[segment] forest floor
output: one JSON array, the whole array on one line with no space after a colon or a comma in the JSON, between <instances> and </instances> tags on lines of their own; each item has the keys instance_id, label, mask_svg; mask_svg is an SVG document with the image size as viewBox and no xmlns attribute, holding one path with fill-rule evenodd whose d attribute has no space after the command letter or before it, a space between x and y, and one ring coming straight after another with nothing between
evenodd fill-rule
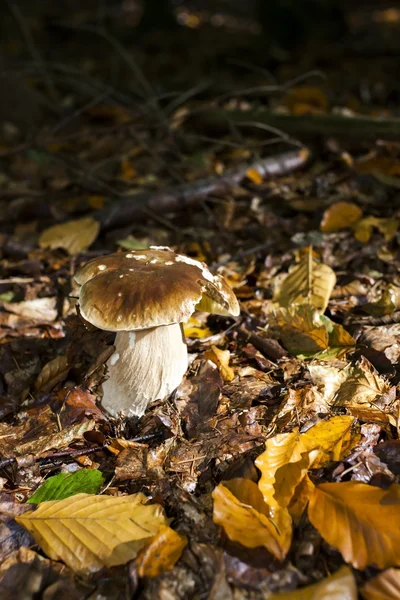
<instances>
[{"instance_id":1,"label":"forest floor","mask_svg":"<svg viewBox=\"0 0 400 600\"><path fill-rule=\"evenodd\" d=\"M0 104L0 377L0 585L1 599L59 598L228 599L255 598L400 598L400 438L399 366L400 358L400 132L398 64L398 21L372 31L367 27L338 47L310 43L300 52L272 51L268 69L261 68L256 41L247 52L246 37L202 28L167 37L150 36L139 46L77 18L73 25L76 36L64 32L51 60L46 59L51 42L37 24L19 19L26 42L2 44L10 65L0 77L11 82ZM182 383L170 399L153 402L141 419L112 419L101 408L101 385L108 375L105 364L113 351L113 335L88 326L79 316L74 272L89 259L109 252L138 250L152 246L166 246L203 262L228 280L241 304L241 316L233 318L196 313L184 327L191 364Z\"/></svg>"}]
</instances>

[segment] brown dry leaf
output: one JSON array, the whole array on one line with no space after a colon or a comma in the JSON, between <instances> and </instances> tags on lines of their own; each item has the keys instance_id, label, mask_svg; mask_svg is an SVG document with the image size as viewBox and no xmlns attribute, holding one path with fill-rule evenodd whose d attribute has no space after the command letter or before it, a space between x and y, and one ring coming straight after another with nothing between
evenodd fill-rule
<instances>
[{"instance_id":1,"label":"brown dry leaf","mask_svg":"<svg viewBox=\"0 0 400 600\"><path fill-rule=\"evenodd\" d=\"M371 156L367 159L361 159L354 164L354 167L357 173L368 174L382 174L392 176L400 175L400 162L397 157L387 156Z\"/></svg>"},{"instance_id":2,"label":"brown dry leaf","mask_svg":"<svg viewBox=\"0 0 400 600\"><path fill-rule=\"evenodd\" d=\"M286 309L282 308L275 311L274 316L279 329L279 333L282 344L288 352L295 355L304 354L314 354L326 349L328 346L328 333L324 323L322 321L319 311L308 305L303 305Z\"/></svg>"},{"instance_id":3,"label":"brown dry leaf","mask_svg":"<svg viewBox=\"0 0 400 600\"><path fill-rule=\"evenodd\" d=\"M284 308L288 308L297 305L307 304L314 308L324 312L328 304L329 299L336 282L336 276L333 270L327 265L319 262L312 254L310 247L308 253L304 254L300 263L290 270L289 274L277 288L274 294L274 301Z\"/></svg>"},{"instance_id":4,"label":"brown dry leaf","mask_svg":"<svg viewBox=\"0 0 400 600\"><path fill-rule=\"evenodd\" d=\"M54 449L59 449L68 446L73 442L82 438L82 437L85 432L93 430L95 426L95 421L87 421L74 425L54 434L43 436L28 442L18 444L14 449L15 456L23 456L27 454L31 454L40 455L49 450Z\"/></svg>"},{"instance_id":5,"label":"brown dry leaf","mask_svg":"<svg viewBox=\"0 0 400 600\"><path fill-rule=\"evenodd\" d=\"M68 221L64 223L51 227L43 231L39 239L39 245L43 248L48 247L52 249L63 248L68 251L70 255L75 255L85 250L94 242L98 235L100 230L100 223L91 217L86 217L81 219Z\"/></svg>"},{"instance_id":6,"label":"brown dry leaf","mask_svg":"<svg viewBox=\"0 0 400 600\"><path fill-rule=\"evenodd\" d=\"M211 361L217 366L224 381L232 381L235 376L233 369L229 366L230 356L229 350L224 350L220 349L214 345L209 349L204 352L204 358Z\"/></svg>"},{"instance_id":7,"label":"brown dry leaf","mask_svg":"<svg viewBox=\"0 0 400 600\"><path fill-rule=\"evenodd\" d=\"M311 86L304 85L295 87L289 90L283 100L284 106L291 112L296 115L309 114L318 114L326 112L328 110L329 104L327 97L321 89Z\"/></svg>"},{"instance_id":8,"label":"brown dry leaf","mask_svg":"<svg viewBox=\"0 0 400 600\"><path fill-rule=\"evenodd\" d=\"M400 597L400 569L391 568L386 570L368 581L360 590L362 597L366 600L398 600Z\"/></svg>"},{"instance_id":9,"label":"brown dry leaf","mask_svg":"<svg viewBox=\"0 0 400 600\"><path fill-rule=\"evenodd\" d=\"M284 559L290 547L292 531L291 519L287 511L281 509L279 521L271 515L270 508L264 501L260 491L254 482L244 479L234 479L217 485L212 494L214 504L213 519L215 523L222 526L230 539L240 543L245 547L252 548L263 546L280 561Z\"/></svg>"},{"instance_id":10,"label":"brown dry leaf","mask_svg":"<svg viewBox=\"0 0 400 600\"><path fill-rule=\"evenodd\" d=\"M121 161L120 170L120 179L125 180L123 181L131 182L136 179L137 175L137 172L131 161L128 159L124 159Z\"/></svg>"},{"instance_id":11,"label":"brown dry leaf","mask_svg":"<svg viewBox=\"0 0 400 600\"><path fill-rule=\"evenodd\" d=\"M41 298L14 303L4 302L3 305L6 310L22 317L26 319L39 322L48 323L55 321L57 317L57 311L56 307L57 299L54 297L45 297Z\"/></svg>"},{"instance_id":12,"label":"brown dry leaf","mask_svg":"<svg viewBox=\"0 0 400 600\"><path fill-rule=\"evenodd\" d=\"M329 404L331 403L337 391L340 387L349 377L352 373L353 369L350 364L347 365L343 368L339 368L335 366L331 366L326 364L322 364L318 361L313 361L307 365L309 371L313 382L316 385L323 395L324 400Z\"/></svg>"},{"instance_id":13,"label":"brown dry leaf","mask_svg":"<svg viewBox=\"0 0 400 600\"><path fill-rule=\"evenodd\" d=\"M363 569L370 565L374 565L381 569L400 565L400 555L399 551L400 543L400 486L394 483L386 490L362 483L350 481L342 483L329 483L317 485L309 503L308 514L310 521L328 543L339 549L345 561L358 569Z\"/></svg>"},{"instance_id":14,"label":"brown dry leaf","mask_svg":"<svg viewBox=\"0 0 400 600\"><path fill-rule=\"evenodd\" d=\"M69 371L68 360L66 356L61 355L50 361L43 367L34 384L34 389L46 392L50 391L54 386L65 378Z\"/></svg>"},{"instance_id":15,"label":"brown dry leaf","mask_svg":"<svg viewBox=\"0 0 400 600\"><path fill-rule=\"evenodd\" d=\"M16 518L17 522L28 530L47 555L54 560L61 560L74 570L81 572L94 572L105 566L109 567L126 563L136 557L139 550L159 531L160 525L167 525L167 520L160 504L146 504L147 499L141 492L133 495L123 496L94 496L90 494L78 494L62 500L44 502L34 511L27 512Z\"/></svg>"},{"instance_id":16,"label":"brown dry leaf","mask_svg":"<svg viewBox=\"0 0 400 600\"><path fill-rule=\"evenodd\" d=\"M325 421L321 421L312 427L305 433L301 434L296 430L292 432L279 434L267 440L265 452L258 456L255 463L262 474L258 485L266 503L273 509L278 506L287 507L293 499L296 489L306 475L309 468L317 468L332 460L337 461L342 459L359 440L359 436L353 433L354 418L347 416L338 416Z\"/></svg>"},{"instance_id":17,"label":"brown dry leaf","mask_svg":"<svg viewBox=\"0 0 400 600\"><path fill-rule=\"evenodd\" d=\"M334 397L333 404L336 407L348 407L352 405L365 404L370 404L376 400L377 396L380 396L388 391L390 386L386 380L378 374L369 362L364 359L351 370L347 379L341 384Z\"/></svg>"},{"instance_id":18,"label":"brown dry leaf","mask_svg":"<svg viewBox=\"0 0 400 600\"><path fill-rule=\"evenodd\" d=\"M290 592L269 595L269 600L357 600L357 588L355 580L351 571L348 567L343 566L333 575L315 584Z\"/></svg>"},{"instance_id":19,"label":"brown dry leaf","mask_svg":"<svg viewBox=\"0 0 400 600\"><path fill-rule=\"evenodd\" d=\"M383 316L391 313L400 308L400 287L396 286L392 284L389 284L382 294L380 298L375 302L370 302L362 306L362 310L375 317Z\"/></svg>"},{"instance_id":20,"label":"brown dry leaf","mask_svg":"<svg viewBox=\"0 0 400 600\"><path fill-rule=\"evenodd\" d=\"M330 410L321 393L317 390L315 386L306 386L302 388L290 389L284 400L275 419L279 431L281 425L287 424L294 419L298 422L303 423L318 414L328 414Z\"/></svg>"},{"instance_id":21,"label":"brown dry leaf","mask_svg":"<svg viewBox=\"0 0 400 600\"><path fill-rule=\"evenodd\" d=\"M325 233L335 232L352 226L362 218L362 211L356 204L349 202L336 202L326 209L323 215L320 226L320 230Z\"/></svg>"},{"instance_id":22,"label":"brown dry leaf","mask_svg":"<svg viewBox=\"0 0 400 600\"><path fill-rule=\"evenodd\" d=\"M295 489L293 496L288 506L288 510L296 526L300 521L307 505L310 497L313 494L315 486L307 474L305 476Z\"/></svg>"},{"instance_id":23,"label":"brown dry leaf","mask_svg":"<svg viewBox=\"0 0 400 600\"><path fill-rule=\"evenodd\" d=\"M158 533L153 537L148 545L141 550L136 560L139 577L155 577L164 572L172 568L179 559L184 549L187 544L187 540L186 536L182 536L166 525L160 525Z\"/></svg>"}]
</instances>

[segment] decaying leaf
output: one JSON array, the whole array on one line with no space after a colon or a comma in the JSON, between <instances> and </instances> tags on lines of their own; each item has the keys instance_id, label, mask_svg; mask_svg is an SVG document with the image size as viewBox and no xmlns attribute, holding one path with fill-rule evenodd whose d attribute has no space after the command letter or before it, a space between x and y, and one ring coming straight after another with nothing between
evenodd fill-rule
<instances>
[{"instance_id":1,"label":"decaying leaf","mask_svg":"<svg viewBox=\"0 0 400 600\"><path fill-rule=\"evenodd\" d=\"M400 597L400 569L391 568L386 570L368 581L360 590L363 600L398 600Z\"/></svg>"},{"instance_id":2,"label":"decaying leaf","mask_svg":"<svg viewBox=\"0 0 400 600\"><path fill-rule=\"evenodd\" d=\"M26 502L31 503L38 504L42 502L63 499L79 493L94 494L98 493L104 481L104 478L101 472L95 469L82 469L72 473L62 472L46 480Z\"/></svg>"},{"instance_id":3,"label":"decaying leaf","mask_svg":"<svg viewBox=\"0 0 400 600\"><path fill-rule=\"evenodd\" d=\"M234 479L217 485L212 494L214 505L213 518L215 523L222 526L230 539L239 543L248 548L264 547L279 560L283 560L289 550L292 532L291 519L287 511L280 511L280 523L271 515L270 507L265 503L259 488L254 482L244 479Z\"/></svg>"},{"instance_id":4,"label":"decaying leaf","mask_svg":"<svg viewBox=\"0 0 400 600\"><path fill-rule=\"evenodd\" d=\"M396 286L390 283L383 292L381 296L378 301L366 303L363 307L363 311L373 316L378 317L390 314L396 310L398 310L400 306L400 287Z\"/></svg>"},{"instance_id":5,"label":"decaying leaf","mask_svg":"<svg viewBox=\"0 0 400 600\"><path fill-rule=\"evenodd\" d=\"M229 366L230 356L229 350L224 350L220 349L214 345L209 349L204 352L204 358L213 362L217 366L224 381L232 381L235 376L233 369Z\"/></svg>"},{"instance_id":6,"label":"decaying leaf","mask_svg":"<svg viewBox=\"0 0 400 600\"><path fill-rule=\"evenodd\" d=\"M344 406L347 407L352 405L365 404L371 404L376 398L389 390L389 385L385 379L379 375L372 366L365 360L361 360L351 371L345 381L341 384L336 393L333 402L334 407Z\"/></svg>"},{"instance_id":7,"label":"decaying leaf","mask_svg":"<svg viewBox=\"0 0 400 600\"><path fill-rule=\"evenodd\" d=\"M349 202L336 202L327 208L324 213L321 221L320 228L322 232L327 233L338 231L352 226L360 220L362 216L362 210L356 204Z\"/></svg>"},{"instance_id":8,"label":"decaying leaf","mask_svg":"<svg viewBox=\"0 0 400 600\"><path fill-rule=\"evenodd\" d=\"M154 577L172 568L179 559L187 543L187 538L182 536L166 525L160 525L159 531L151 540L148 545L141 550L136 560L138 567L138 573L139 577Z\"/></svg>"},{"instance_id":9,"label":"decaying leaf","mask_svg":"<svg viewBox=\"0 0 400 600\"><path fill-rule=\"evenodd\" d=\"M357 600L357 588L354 576L349 568L344 566L339 569L335 574L315 584L290 592L269 595L269 600Z\"/></svg>"},{"instance_id":10,"label":"decaying leaf","mask_svg":"<svg viewBox=\"0 0 400 600\"><path fill-rule=\"evenodd\" d=\"M315 309L324 312L328 304L331 293L336 282L336 276L333 270L327 265L320 262L313 257L311 247L309 253L303 255L301 262L292 269L287 276L276 290L273 298L281 307L286 308L292 307L296 305L308 304Z\"/></svg>"},{"instance_id":11,"label":"decaying leaf","mask_svg":"<svg viewBox=\"0 0 400 600\"><path fill-rule=\"evenodd\" d=\"M342 483L329 483L318 485L310 499L308 513L310 521L318 530L327 542L340 550L345 561L358 569L363 569L370 565L374 565L381 569L400 565L400 555L398 550L400 546L400 486L393 484L387 489L383 489L357 482L350 481Z\"/></svg>"},{"instance_id":12,"label":"decaying leaf","mask_svg":"<svg viewBox=\"0 0 400 600\"><path fill-rule=\"evenodd\" d=\"M81 438L84 433L95 428L95 422L89 420L66 428L59 432L34 439L31 441L19 443L14 448L14 452L16 456L22 456L25 454L34 454L39 455L49 450L62 448Z\"/></svg>"},{"instance_id":13,"label":"decaying leaf","mask_svg":"<svg viewBox=\"0 0 400 600\"><path fill-rule=\"evenodd\" d=\"M60 355L46 364L36 379L34 386L35 390L40 390L44 392L49 391L59 382L66 378L69 370L68 360L66 356Z\"/></svg>"},{"instance_id":14,"label":"decaying leaf","mask_svg":"<svg viewBox=\"0 0 400 600\"><path fill-rule=\"evenodd\" d=\"M47 247L52 249L63 248L69 252L69 254L74 255L78 254L89 247L96 239L100 230L100 223L91 217L86 217L81 219L73 220L57 225L51 227L43 231L39 239L39 245L43 248Z\"/></svg>"},{"instance_id":15,"label":"decaying leaf","mask_svg":"<svg viewBox=\"0 0 400 600\"><path fill-rule=\"evenodd\" d=\"M16 518L17 522L26 528L49 557L54 560L61 560L74 570L80 572L94 572L105 566L109 567L126 563L136 557L139 550L159 531L160 525L167 525L167 520L161 506L157 504L146 504L147 499L141 492L133 495L123 496L95 496L88 494L78 494L63 500L44 502L34 511L27 512Z\"/></svg>"}]
</instances>

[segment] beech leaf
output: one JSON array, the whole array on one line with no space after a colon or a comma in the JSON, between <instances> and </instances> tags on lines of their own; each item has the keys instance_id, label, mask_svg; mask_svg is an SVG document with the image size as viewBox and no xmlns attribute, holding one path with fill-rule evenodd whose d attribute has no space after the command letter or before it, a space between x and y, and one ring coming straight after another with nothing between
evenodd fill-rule
<instances>
[{"instance_id":1,"label":"beech leaf","mask_svg":"<svg viewBox=\"0 0 400 600\"><path fill-rule=\"evenodd\" d=\"M34 386L35 390L40 390L44 392L50 391L54 386L65 378L69 371L68 361L67 356L61 355L50 361L43 367L36 380Z\"/></svg>"},{"instance_id":2,"label":"beech leaf","mask_svg":"<svg viewBox=\"0 0 400 600\"><path fill-rule=\"evenodd\" d=\"M73 473L62 472L54 476L47 479L26 502L38 504L45 501L60 500L79 493L96 494L100 491L101 486L104 482L104 478L101 472L95 469L82 469Z\"/></svg>"},{"instance_id":3,"label":"beech leaf","mask_svg":"<svg viewBox=\"0 0 400 600\"><path fill-rule=\"evenodd\" d=\"M57 225L51 227L43 231L39 239L39 245L43 248L48 247L52 249L59 248L63 248L69 252L69 254L74 255L78 254L89 247L96 239L100 230L100 223L91 217L86 217L81 219L73 220Z\"/></svg>"},{"instance_id":4,"label":"beech leaf","mask_svg":"<svg viewBox=\"0 0 400 600\"><path fill-rule=\"evenodd\" d=\"M340 483L328 483L317 486L309 501L308 514L310 521L328 543L339 549L345 561L358 569L363 569L370 565L374 565L381 569L400 565L400 555L399 551L400 543L400 485L392 484L387 490L357 482L351 481Z\"/></svg>"},{"instance_id":5,"label":"beech leaf","mask_svg":"<svg viewBox=\"0 0 400 600\"><path fill-rule=\"evenodd\" d=\"M353 226L362 216L362 211L356 204L349 202L336 202L326 209L323 215L320 226L320 230L325 233L338 231Z\"/></svg>"},{"instance_id":6,"label":"beech leaf","mask_svg":"<svg viewBox=\"0 0 400 600\"><path fill-rule=\"evenodd\" d=\"M292 354L314 354L326 349L328 346L328 332L324 323L322 322L320 312L307 304L286 309L282 308L275 311L275 319L279 329L279 335L285 349Z\"/></svg>"},{"instance_id":7,"label":"beech leaf","mask_svg":"<svg viewBox=\"0 0 400 600\"><path fill-rule=\"evenodd\" d=\"M167 521L162 507L157 504L146 504L147 498L141 493L125 496L96 496L82 493L62 500L42 502L35 511L29 511L16 518L17 522L28 530L47 555L54 560L61 560L72 569L79 572L94 572L105 566L109 567L124 564L136 557L140 549L159 531L160 525L166 525Z\"/></svg>"},{"instance_id":8,"label":"beech leaf","mask_svg":"<svg viewBox=\"0 0 400 600\"><path fill-rule=\"evenodd\" d=\"M154 577L172 568L179 559L182 553L184 548L187 544L187 538L182 536L166 525L161 525L157 534L152 539L147 546L145 546L138 556L136 560L138 567L138 573L139 577Z\"/></svg>"},{"instance_id":9,"label":"beech leaf","mask_svg":"<svg viewBox=\"0 0 400 600\"><path fill-rule=\"evenodd\" d=\"M344 566L339 569L335 574L315 584L291 592L268 595L269 600L357 600L357 589L354 577L350 569Z\"/></svg>"},{"instance_id":10,"label":"beech leaf","mask_svg":"<svg viewBox=\"0 0 400 600\"><path fill-rule=\"evenodd\" d=\"M281 510L272 515L269 507L264 501L261 493L256 484L250 480L244 479L234 479L217 485L212 494L214 505L213 518L215 523L222 526L230 539L239 543L246 547L251 548L262 546L266 548L273 556L282 561L285 557L290 547L292 531L291 518L287 510Z\"/></svg>"},{"instance_id":11,"label":"beech leaf","mask_svg":"<svg viewBox=\"0 0 400 600\"><path fill-rule=\"evenodd\" d=\"M273 300L285 309L295 305L308 304L318 310L324 312L328 304L331 293L336 282L336 276L334 272L328 265L321 263L312 256L311 247L309 253L304 255L300 263L294 267L283 281L275 292Z\"/></svg>"},{"instance_id":12,"label":"beech leaf","mask_svg":"<svg viewBox=\"0 0 400 600\"><path fill-rule=\"evenodd\" d=\"M400 569L391 568L386 570L368 581L364 587L360 591L364 600L398 600L400 597Z\"/></svg>"},{"instance_id":13,"label":"beech leaf","mask_svg":"<svg viewBox=\"0 0 400 600\"><path fill-rule=\"evenodd\" d=\"M210 360L217 366L224 381L233 381L235 374L233 370L229 365L230 358L230 354L229 350L224 350L220 349L214 345L212 345L211 348L205 351L204 356L205 359Z\"/></svg>"}]
</instances>

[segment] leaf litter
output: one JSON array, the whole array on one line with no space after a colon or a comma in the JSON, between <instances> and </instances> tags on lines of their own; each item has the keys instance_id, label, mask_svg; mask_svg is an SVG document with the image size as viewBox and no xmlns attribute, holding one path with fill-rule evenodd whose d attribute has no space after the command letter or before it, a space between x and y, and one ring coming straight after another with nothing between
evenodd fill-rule
<instances>
[{"instance_id":1,"label":"leaf litter","mask_svg":"<svg viewBox=\"0 0 400 600\"><path fill-rule=\"evenodd\" d=\"M271 67L277 81L290 81L261 100L229 83L235 79L232 67L223 67L226 81L218 73L211 88L195 99L190 85L210 75L204 42L192 52L197 61L189 73L182 61L187 47L177 34L174 43L184 44L185 52L164 51L162 61L138 46L131 49L141 66L124 64L124 49L106 32L121 62L120 84L111 87L107 66L118 58L104 56L104 65L85 40L73 67L43 60L42 71L23 84L55 106L34 139L16 112L3 119L0 104L0 589L2 597L365 598L399 597L400 407L398 365L400 356L399 214L395 207L399 188L399 143L387 132L400 130L388 93L393 88L387 69L378 69L382 80L368 89L371 57L357 46L357 68L346 83L341 75L352 48L333 61L326 60L326 46L288 54ZM189 350L189 368L181 384L171 398L153 403L141 419L121 420L105 414L99 403L115 338L83 321L77 307L73 274L90 259L119 249L138 250L161 245L205 262L229 281L242 305L239 318L195 313L183 328ZM292 82L324 54L326 83ZM266 84L256 68L244 75L249 89ZM216 47L223 42L225 27L217 28ZM89 16L76 11L77 24ZM138 89L132 94L132 72ZM181 98L170 96L183 87Z\"/></svg>"}]
</instances>

